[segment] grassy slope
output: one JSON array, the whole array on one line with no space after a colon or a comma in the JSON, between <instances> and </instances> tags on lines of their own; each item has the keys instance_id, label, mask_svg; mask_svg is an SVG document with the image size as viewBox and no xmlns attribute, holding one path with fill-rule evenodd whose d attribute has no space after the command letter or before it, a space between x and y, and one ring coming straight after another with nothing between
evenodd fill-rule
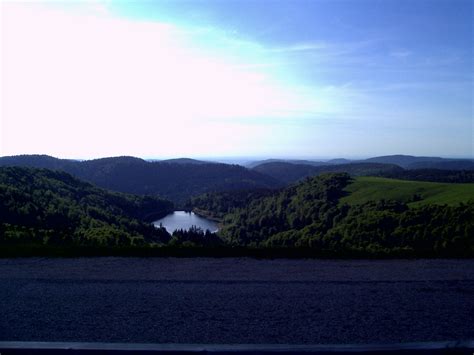
<instances>
[{"instance_id":1,"label":"grassy slope","mask_svg":"<svg viewBox=\"0 0 474 355\"><path fill-rule=\"evenodd\" d=\"M429 204L442 204L455 205L461 202L467 202L474 199L474 183L464 184L437 183L431 182L411 181L374 177L359 177L344 190L351 194L341 199L341 203L356 204L360 204L372 200L391 199L406 202L412 201L415 194L422 196L420 201L408 203L413 207Z\"/></svg>"}]
</instances>

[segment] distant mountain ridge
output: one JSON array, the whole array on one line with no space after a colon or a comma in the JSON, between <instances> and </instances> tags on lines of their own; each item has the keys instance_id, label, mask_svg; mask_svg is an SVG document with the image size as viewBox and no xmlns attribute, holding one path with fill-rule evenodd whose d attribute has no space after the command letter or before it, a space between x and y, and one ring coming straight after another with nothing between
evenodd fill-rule
<instances>
[{"instance_id":1,"label":"distant mountain ridge","mask_svg":"<svg viewBox=\"0 0 474 355\"><path fill-rule=\"evenodd\" d=\"M420 157L408 155L390 155L388 156L381 156L365 159L365 161L369 162L382 163L386 163L395 164L405 168L409 167L411 164L419 162L437 162L447 160L439 157Z\"/></svg>"},{"instance_id":2,"label":"distant mountain ridge","mask_svg":"<svg viewBox=\"0 0 474 355\"><path fill-rule=\"evenodd\" d=\"M440 161L436 162L430 161L423 161L411 163L406 169L430 169L453 170L474 170L474 161L464 160L451 160L449 161Z\"/></svg>"},{"instance_id":3,"label":"distant mountain ridge","mask_svg":"<svg viewBox=\"0 0 474 355\"><path fill-rule=\"evenodd\" d=\"M266 160L252 161L245 165L246 167L251 169L255 167L263 164L272 163L278 163L282 162L292 164L298 164L316 166L325 165L329 164L327 162L319 161L308 160L288 159L264 159Z\"/></svg>"},{"instance_id":4,"label":"distant mountain ridge","mask_svg":"<svg viewBox=\"0 0 474 355\"><path fill-rule=\"evenodd\" d=\"M382 173L389 173L394 174L399 173L404 169L395 164L373 163L365 163L367 162L345 164L329 165L313 166L301 164L294 164L286 162L273 162L259 165L253 168L254 170L272 177L287 184L293 183L303 179L303 178L315 176L324 173L335 173L346 172L353 176L370 175L378 175Z\"/></svg>"},{"instance_id":5,"label":"distant mountain ridge","mask_svg":"<svg viewBox=\"0 0 474 355\"><path fill-rule=\"evenodd\" d=\"M204 193L214 191L259 188L272 188L281 186L281 183L270 177L237 165L189 161L185 159L166 161L151 162L138 158L125 156L81 161L59 159L44 155L21 155L21 156L0 157L0 166L16 166L42 168L64 171L76 177L95 184L100 187L116 191L141 195L157 195L171 200L179 204L184 202L190 197Z\"/></svg>"},{"instance_id":6,"label":"distant mountain ridge","mask_svg":"<svg viewBox=\"0 0 474 355\"><path fill-rule=\"evenodd\" d=\"M188 158L176 158L172 159L168 159L159 161L161 163L167 163L186 164L213 164L214 162L199 160Z\"/></svg>"},{"instance_id":7,"label":"distant mountain ridge","mask_svg":"<svg viewBox=\"0 0 474 355\"><path fill-rule=\"evenodd\" d=\"M336 165L358 163L371 163L394 164L406 169L418 169L423 168L430 169L467 170L474 169L474 159L459 159L451 158L431 157L404 155L390 155L386 156L379 156L366 159L353 159L337 158L324 161L320 160L307 160L285 159L269 159L251 162L245 165L251 169L263 164L280 162L294 164L300 164L316 166Z\"/></svg>"}]
</instances>

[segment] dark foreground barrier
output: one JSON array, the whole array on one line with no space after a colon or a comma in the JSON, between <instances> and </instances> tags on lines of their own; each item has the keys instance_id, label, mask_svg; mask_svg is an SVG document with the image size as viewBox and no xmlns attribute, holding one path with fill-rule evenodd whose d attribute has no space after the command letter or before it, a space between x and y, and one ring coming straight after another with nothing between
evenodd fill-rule
<instances>
[{"instance_id":1,"label":"dark foreground barrier","mask_svg":"<svg viewBox=\"0 0 474 355\"><path fill-rule=\"evenodd\" d=\"M233 257L246 257L266 259L284 258L289 259L311 258L318 259L398 259L441 258L474 259L474 252L467 248L455 253L445 252L436 253L431 251L421 252L402 249L398 250L371 252L356 250L329 250L301 247L272 247L266 248L241 246L237 247L224 246L216 247L169 246L153 247L141 246L131 247L103 247L81 246L55 246L31 244L33 245L2 245L0 249L0 258L33 257L52 257L63 258L111 256L124 257L179 257L183 258L206 257L224 258Z\"/></svg>"},{"instance_id":2,"label":"dark foreground barrier","mask_svg":"<svg viewBox=\"0 0 474 355\"><path fill-rule=\"evenodd\" d=\"M0 355L17 354L51 354L55 355L68 354L78 355L83 354L118 354L122 355L129 354L208 354L233 354L237 353L254 354L291 354L300 353L321 355L326 354L330 355L343 354L425 354L467 354L472 355L474 351L474 341L451 341L447 342L430 342L386 344L318 345L291 345L269 344L237 344L233 345L217 344L143 344L121 343L92 343L50 342L0 342Z\"/></svg>"}]
</instances>

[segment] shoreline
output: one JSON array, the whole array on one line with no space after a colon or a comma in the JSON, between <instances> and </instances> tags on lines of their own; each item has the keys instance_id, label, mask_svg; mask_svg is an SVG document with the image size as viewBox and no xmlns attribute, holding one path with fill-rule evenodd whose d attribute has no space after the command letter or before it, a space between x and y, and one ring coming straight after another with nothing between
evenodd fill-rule
<instances>
[{"instance_id":1,"label":"shoreline","mask_svg":"<svg viewBox=\"0 0 474 355\"><path fill-rule=\"evenodd\" d=\"M213 216L207 211L198 209L199 208L194 208L190 211L193 212L199 216L210 220L219 224L221 224L223 220L222 218L218 218Z\"/></svg>"}]
</instances>

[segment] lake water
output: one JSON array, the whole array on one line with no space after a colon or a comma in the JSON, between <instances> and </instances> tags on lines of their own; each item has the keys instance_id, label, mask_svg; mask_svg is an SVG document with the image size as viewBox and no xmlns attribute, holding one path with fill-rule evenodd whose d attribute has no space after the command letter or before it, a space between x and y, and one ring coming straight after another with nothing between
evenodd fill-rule
<instances>
[{"instance_id":1,"label":"lake water","mask_svg":"<svg viewBox=\"0 0 474 355\"><path fill-rule=\"evenodd\" d=\"M218 228L217 223L213 221L198 215L193 212L179 211L174 211L174 212L152 223L157 226L162 225L170 233L174 232L175 230L180 229L189 230L193 226L199 227L204 231L209 230L212 232L217 232Z\"/></svg>"}]
</instances>

